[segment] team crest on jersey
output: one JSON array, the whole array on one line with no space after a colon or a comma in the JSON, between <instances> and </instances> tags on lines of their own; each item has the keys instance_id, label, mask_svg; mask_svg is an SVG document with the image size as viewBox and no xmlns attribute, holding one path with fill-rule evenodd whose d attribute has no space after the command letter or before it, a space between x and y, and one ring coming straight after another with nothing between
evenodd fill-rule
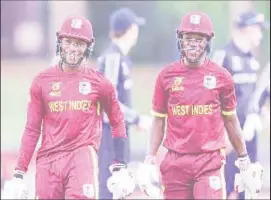
<instances>
[{"instance_id":1,"label":"team crest on jersey","mask_svg":"<svg viewBox=\"0 0 271 200\"><path fill-rule=\"evenodd\" d=\"M203 82L204 86L205 87L209 89L213 89L216 88L216 77L215 76L207 75L208 76L204 76L204 84Z\"/></svg>"},{"instance_id":2,"label":"team crest on jersey","mask_svg":"<svg viewBox=\"0 0 271 200\"><path fill-rule=\"evenodd\" d=\"M53 82L52 85L51 92L48 94L51 96L60 96L61 93L61 89L60 85L61 87L61 82L57 81L55 82Z\"/></svg>"},{"instance_id":3,"label":"team crest on jersey","mask_svg":"<svg viewBox=\"0 0 271 200\"><path fill-rule=\"evenodd\" d=\"M222 187L221 180L219 176L210 176L209 179L209 184L212 189L217 190L221 189Z\"/></svg>"},{"instance_id":4,"label":"team crest on jersey","mask_svg":"<svg viewBox=\"0 0 271 200\"><path fill-rule=\"evenodd\" d=\"M176 77L171 88L171 91L183 91L184 90L184 86L183 88L182 84L184 77Z\"/></svg>"},{"instance_id":5,"label":"team crest on jersey","mask_svg":"<svg viewBox=\"0 0 271 200\"><path fill-rule=\"evenodd\" d=\"M89 82L85 81L83 82L79 82L79 92L84 95L86 95L90 93L91 91L91 84Z\"/></svg>"}]
</instances>

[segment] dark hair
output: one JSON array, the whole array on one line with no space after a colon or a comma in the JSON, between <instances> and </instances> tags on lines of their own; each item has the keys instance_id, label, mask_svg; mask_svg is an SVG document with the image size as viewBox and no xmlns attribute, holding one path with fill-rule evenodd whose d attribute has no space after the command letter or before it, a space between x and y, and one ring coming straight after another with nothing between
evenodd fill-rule
<instances>
[{"instance_id":1,"label":"dark hair","mask_svg":"<svg viewBox=\"0 0 271 200\"><path fill-rule=\"evenodd\" d=\"M117 39L122 37L130 28L131 26L129 28L123 31L118 31L110 30L109 33L109 37L113 39L113 38L117 38Z\"/></svg>"},{"instance_id":2,"label":"dark hair","mask_svg":"<svg viewBox=\"0 0 271 200\"><path fill-rule=\"evenodd\" d=\"M109 35L111 39L117 38L117 39L122 37L126 32L127 31L123 32L124 31L120 32L111 31L110 30Z\"/></svg>"}]
</instances>

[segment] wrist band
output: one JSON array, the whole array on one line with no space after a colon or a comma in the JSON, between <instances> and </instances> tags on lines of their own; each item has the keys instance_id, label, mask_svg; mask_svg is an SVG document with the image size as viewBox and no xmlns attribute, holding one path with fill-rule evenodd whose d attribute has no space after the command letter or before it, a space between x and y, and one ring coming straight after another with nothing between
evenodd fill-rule
<instances>
[{"instance_id":1,"label":"wrist band","mask_svg":"<svg viewBox=\"0 0 271 200\"><path fill-rule=\"evenodd\" d=\"M239 156L239 158L243 158L248 156L247 152L246 154L243 154Z\"/></svg>"},{"instance_id":2,"label":"wrist band","mask_svg":"<svg viewBox=\"0 0 271 200\"><path fill-rule=\"evenodd\" d=\"M23 179L23 175L21 174L16 174L16 172L13 176L16 178L20 178Z\"/></svg>"}]
</instances>

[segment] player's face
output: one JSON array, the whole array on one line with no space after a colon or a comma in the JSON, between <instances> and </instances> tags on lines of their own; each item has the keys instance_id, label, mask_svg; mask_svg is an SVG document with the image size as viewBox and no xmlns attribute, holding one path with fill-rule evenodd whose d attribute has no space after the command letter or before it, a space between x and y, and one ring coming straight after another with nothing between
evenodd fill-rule
<instances>
[{"instance_id":1,"label":"player's face","mask_svg":"<svg viewBox=\"0 0 271 200\"><path fill-rule=\"evenodd\" d=\"M131 27L130 31L131 35L130 33L131 39L130 37L131 45L132 47L136 45L138 39L139 31L139 26L136 24L132 24Z\"/></svg>"},{"instance_id":2,"label":"player's face","mask_svg":"<svg viewBox=\"0 0 271 200\"><path fill-rule=\"evenodd\" d=\"M61 56L63 60L64 58L64 63L68 64L69 65L76 65L80 64L80 63L84 57L84 54L87 48L87 42L84 41L79 39L68 37L64 37L61 41L61 50L62 48Z\"/></svg>"},{"instance_id":3,"label":"player's face","mask_svg":"<svg viewBox=\"0 0 271 200\"><path fill-rule=\"evenodd\" d=\"M189 62L194 63L199 61L205 52L205 48L208 42L206 36L198 33L184 33L181 40L181 44L185 59Z\"/></svg>"},{"instance_id":4,"label":"player's face","mask_svg":"<svg viewBox=\"0 0 271 200\"><path fill-rule=\"evenodd\" d=\"M253 48L257 47L260 43L262 39L263 35L262 34L262 30L260 26L258 25L252 25L247 27L246 28L246 33L250 41L251 47L252 48Z\"/></svg>"}]
</instances>

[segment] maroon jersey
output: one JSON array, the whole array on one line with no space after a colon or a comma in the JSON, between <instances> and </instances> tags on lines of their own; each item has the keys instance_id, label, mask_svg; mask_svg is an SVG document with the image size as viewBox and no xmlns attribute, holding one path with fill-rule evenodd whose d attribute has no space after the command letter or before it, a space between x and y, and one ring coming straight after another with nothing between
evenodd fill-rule
<instances>
[{"instance_id":1,"label":"maroon jersey","mask_svg":"<svg viewBox=\"0 0 271 200\"><path fill-rule=\"evenodd\" d=\"M225 132L222 114L229 115L235 113L236 100L233 81L229 72L225 69L208 60L202 66L197 68L189 68L185 66L179 61L173 63L161 70L157 78L153 98L153 112L156 116L167 117L167 126L166 137L164 142L164 146L169 149L181 153L198 153L218 150L225 147Z\"/></svg>"},{"instance_id":2,"label":"maroon jersey","mask_svg":"<svg viewBox=\"0 0 271 200\"><path fill-rule=\"evenodd\" d=\"M87 67L82 67L79 72L62 72L57 65L39 74L34 80L31 86L30 93L30 97L27 115L27 121L23 137L18 161L16 169L26 171L36 146L40 133L42 133L42 142L37 154L37 162L42 163L54 160L82 146L92 145L97 150L100 146L102 118L102 109L107 113L112 129L112 133L113 137L126 137L126 133L123 116L116 98L114 88L110 82L97 72Z\"/></svg>"}]
</instances>

